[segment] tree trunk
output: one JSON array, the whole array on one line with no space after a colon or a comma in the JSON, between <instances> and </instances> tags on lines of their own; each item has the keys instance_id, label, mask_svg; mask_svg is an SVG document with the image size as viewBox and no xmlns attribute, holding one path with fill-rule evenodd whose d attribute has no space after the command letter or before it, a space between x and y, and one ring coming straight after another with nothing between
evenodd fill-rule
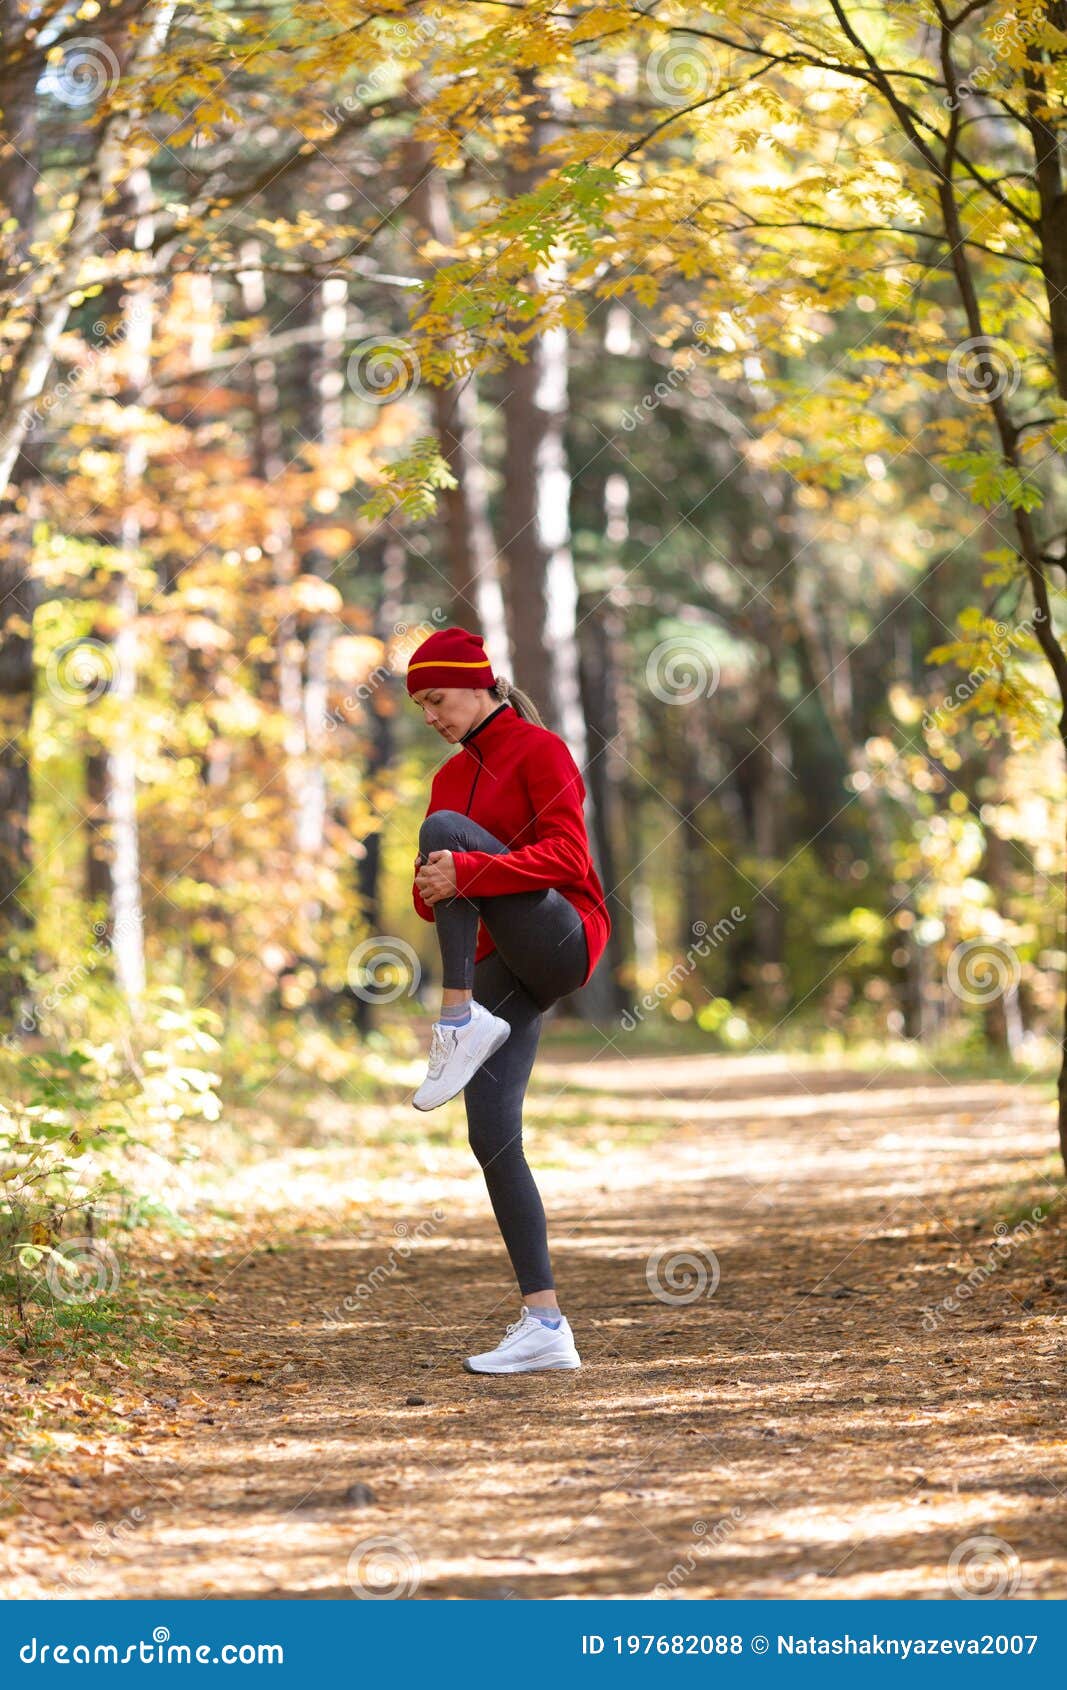
<instances>
[{"instance_id":1,"label":"tree trunk","mask_svg":"<svg viewBox=\"0 0 1067 1690\"><path fill-rule=\"evenodd\" d=\"M468 626L472 611L494 671L510 674L511 666L500 564L491 526L484 443L478 418L478 390L473 373L457 378L451 386L433 385L429 391L435 430L443 456L458 485L441 493L453 602L448 613L452 622ZM424 142L409 143L412 172L420 182L411 204L417 218L439 248L453 249L455 241L447 184L432 164L432 149Z\"/></svg>"},{"instance_id":2,"label":"tree trunk","mask_svg":"<svg viewBox=\"0 0 1067 1690\"><path fill-rule=\"evenodd\" d=\"M0 1017L5 1027L30 1008L24 976L25 949L33 924L26 885L33 864L29 824L31 785L29 734L34 699L33 620L38 594L30 569L32 514L26 503L35 497L31 483L0 508Z\"/></svg>"},{"instance_id":3,"label":"tree trunk","mask_svg":"<svg viewBox=\"0 0 1067 1690\"><path fill-rule=\"evenodd\" d=\"M706 918L704 889L707 842L696 816L709 788L708 749L708 714L702 700L697 700L682 736L680 779L680 805L683 817L679 830L681 855L681 896L679 900L679 923L676 942L683 956L693 943L695 923Z\"/></svg>"},{"instance_id":4,"label":"tree trunk","mask_svg":"<svg viewBox=\"0 0 1067 1690\"><path fill-rule=\"evenodd\" d=\"M300 910L297 949L302 959L317 973L321 956L318 928L324 911L315 887L325 849L328 799L325 755L329 736L329 659L335 631L334 617L315 613L305 641L302 710L304 753L299 768L295 842L297 875L305 890ZM339 445L342 431L344 378L343 357L347 323L347 281L338 277L324 279L318 290L319 344L309 401L309 434L324 457ZM316 550L313 542L302 560L303 571L326 580L333 569L329 558Z\"/></svg>"},{"instance_id":5,"label":"tree trunk","mask_svg":"<svg viewBox=\"0 0 1067 1690\"><path fill-rule=\"evenodd\" d=\"M563 329L550 329L530 345L528 363L509 365L504 409L508 462L503 502L503 548L507 561L508 611L516 652L514 680L534 697L547 725L566 739L579 765L585 761L585 735L580 704L576 634L577 590L569 537L568 513L570 484L564 444L567 398L567 335Z\"/></svg>"},{"instance_id":6,"label":"tree trunk","mask_svg":"<svg viewBox=\"0 0 1067 1690\"><path fill-rule=\"evenodd\" d=\"M29 821L31 790L29 734L34 698L33 619L39 593L31 575L33 510L36 494L32 467L23 458L9 492L3 486L18 462L18 445L0 482L0 1021L4 1028L30 1012L31 1003L25 979L24 948L33 924L28 902L27 878L33 865ZM36 156L36 113L35 76L19 63L13 47L32 12L23 0L0 8L0 100L5 129L14 145L4 149L6 213L17 221L19 234L13 244L12 264L28 262L35 229L35 189L38 176L30 161ZM20 285L16 274L3 279L5 298Z\"/></svg>"},{"instance_id":7,"label":"tree trunk","mask_svg":"<svg viewBox=\"0 0 1067 1690\"><path fill-rule=\"evenodd\" d=\"M598 586L592 603L580 618L580 640L584 714L589 726L591 754L585 775L591 796L595 855L612 926L604 955L591 983L575 996L583 999L594 1022L612 1018L626 1006L620 983L627 960L633 958L633 931L629 907L616 889L634 843L627 826L626 792L635 747L628 741L622 691L628 662L622 606L626 595L623 569L613 565L603 591ZM625 475L615 472L606 477L603 489L603 514L606 539L615 546L624 546L629 534L629 487Z\"/></svg>"},{"instance_id":8,"label":"tree trunk","mask_svg":"<svg viewBox=\"0 0 1067 1690\"><path fill-rule=\"evenodd\" d=\"M1052 360L1059 398L1067 398L1067 321L1058 298L1065 270L1061 253L1067 222L1064 212L1060 139L1046 116L1050 95L1044 84L1048 67L1033 51L1022 77L1027 90L1027 124L1033 147L1033 175L1040 201L1042 257L1052 313ZM969 335L977 344L990 345L955 187L957 115L951 118L944 156L936 156L924 141L919 148L935 185L951 270ZM1067 761L1067 653L1053 619L1045 560L1030 510L1021 505L1012 505L1017 548L1035 605L1031 619L1035 638L1052 671L1061 707L1057 726L1064 755ZM985 399L1003 461L1024 478L1027 470L1020 451L1020 431L1009 409L1004 385L987 356L982 385L988 390ZM1067 996L1064 992L1061 1013L1061 1064L1058 1082L1058 1135L1062 1161L1067 1169ZM877 67L878 85L905 133L914 141L915 134L884 73ZM951 32L943 25L942 51L946 64L951 60ZM841 7L834 0L834 11L848 33Z\"/></svg>"},{"instance_id":9,"label":"tree trunk","mask_svg":"<svg viewBox=\"0 0 1067 1690\"><path fill-rule=\"evenodd\" d=\"M752 618L760 648L755 729L757 743L750 756L753 848L760 864L760 891L754 892L752 916L755 945L756 978L753 985L758 1003L763 1013L780 1014L789 991L784 968L785 924L781 901L781 883L774 877L785 858L784 843L791 755L778 680L782 617L779 610L777 590L771 589L772 606L760 597L752 607Z\"/></svg>"},{"instance_id":10,"label":"tree trunk","mask_svg":"<svg viewBox=\"0 0 1067 1690\"><path fill-rule=\"evenodd\" d=\"M367 787L376 788L381 775L392 766L395 753L394 704L384 687L375 687L365 705L369 735L369 748L365 767ZM388 650L403 600L406 565L405 549L398 540L392 539L385 545L382 563L382 586L376 609L376 634ZM381 888L382 852L382 829L379 825L362 838L363 854L358 863L357 882L362 914L368 933L378 934L383 931ZM365 1036L374 1028L376 1004L366 996L352 993L354 1019L361 1035Z\"/></svg>"},{"instance_id":11,"label":"tree trunk","mask_svg":"<svg viewBox=\"0 0 1067 1690\"><path fill-rule=\"evenodd\" d=\"M304 687L304 733L307 747L298 821L298 852L309 861L318 862L325 842L326 802L326 776L323 758L327 734L329 650L333 639L333 620L328 616L315 616L307 641ZM347 319L347 284L343 278L330 278L321 283L321 342L312 403L317 413L314 440L325 455L339 444L342 426L343 356ZM304 559L304 569L326 579L331 571L329 561L313 551Z\"/></svg>"},{"instance_id":12,"label":"tree trunk","mask_svg":"<svg viewBox=\"0 0 1067 1690\"><path fill-rule=\"evenodd\" d=\"M502 505L503 551L507 561L506 582L509 621L515 652L515 682L533 697L548 727L566 741L587 786L586 821L591 840L598 836L593 793L586 766L590 755L586 732L577 631L578 587L570 541L570 477L565 438L568 404L568 337L565 329L554 326L528 342L528 361L507 366L504 408L507 467ZM512 167L509 186L514 193L526 191L537 181L537 159L556 132L550 118L532 118L528 161ZM557 1013L603 1013L600 980L558 1002ZM559 285L561 276L539 271L536 286Z\"/></svg>"},{"instance_id":13,"label":"tree trunk","mask_svg":"<svg viewBox=\"0 0 1067 1690\"><path fill-rule=\"evenodd\" d=\"M118 531L123 563L116 575L115 602L117 608L109 694L128 707L117 719L107 754L107 811L111 850L111 881L110 940L116 981L133 1015L138 1013L146 988L137 796L136 737L132 712L137 690L139 605L134 577L140 563L141 528L137 508L148 458L141 430L130 430L123 451L124 508ZM143 405L149 384L155 286L146 279L129 285L124 301L124 347L129 373L124 401L131 406ZM152 221L143 208L149 203L150 187L146 170L137 170L128 182L136 219L134 239L135 249L144 250L151 244Z\"/></svg>"},{"instance_id":14,"label":"tree trunk","mask_svg":"<svg viewBox=\"0 0 1067 1690\"><path fill-rule=\"evenodd\" d=\"M86 754L86 827L87 843L85 867L85 893L90 905L110 910L111 892L110 853L107 837L106 819L107 813L107 758L92 742Z\"/></svg>"},{"instance_id":15,"label":"tree trunk","mask_svg":"<svg viewBox=\"0 0 1067 1690\"><path fill-rule=\"evenodd\" d=\"M278 620L274 635L274 669L278 706L285 722L284 753L287 787L292 815L298 814L301 769L306 752L299 636L295 617L287 611ZM249 361L251 406L253 423L252 450L257 474L267 488L281 478L286 467L281 419L278 372L272 348L269 322L265 322L262 340L256 343ZM287 591L298 571L292 528L284 502L265 496L265 516L264 549L270 559L275 587ZM246 242L241 255L250 268L238 274L244 312L249 319L263 318L266 308L266 296L258 244Z\"/></svg>"},{"instance_id":16,"label":"tree trunk","mask_svg":"<svg viewBox=\"0 0 1067 1690\"><path fill-rule=\"evenodd\" d=\"M204 790L202 843L195 856L199 878L218 891L224 885L233 848L230 828L225 822L215 823L230 781L233 760L231 740L216 732L205 746L199 761L199 773ZM219 1002L224 1015L230 1005L232 968L218 969L215 935L222 934L229 949L230 919L221 896L199 906L196 937L189 946L190 962L200 974L193 989L197 998L206 993ZM216 332L216 303L212 276L192 274L183 279L188 341L188 372L194 383L210 371ZM225 683L217 650L204 651L195 643L187 649L187 673L193 698L206 698ZM177 575L167 569L160 591L171 591ZM219 612L205 605L200 614L219 625Z\"/></svg>"},{"instance_id":17,"label":"tree trunk","mask_svg":"<svg viewBox=\"0 0 1067 1690\"><path fill-rule=\"evenodd\" d=\"M566 330L557 326L533 337L527 346L527 362L509 364L504 408L507 449L507 468L502 504L503 551L507 561L507 594L510 625L516 654L515 682L532 694L548 726L566 740L579 767L585 764L587 749L581 699L577 634L577 585L570 543L570 478L565 441L568 400L568 339ZM539 117L531 119L530 156L535 161L557 131L548 119ZM537 162L513 165L508 188L515 194L527 191L538 181ZM547 270L538 272L535 281L539 288L560 284L561 277Z\"/></svg>"},{"instance_id":18,"label":"tree trunk","mask_svg":"<svg viewBox=\"0 0 1067 1690\"><path fill-rule=\"evenodd\" d=\"M586 775L592 802L594 853L612 925L604 955L590 983L572 996L593 1021L602 1022L614 1017L624 1007L617 983L623 956L623 909L617 893L618 869L615 840L625 841L626 833L622 800L625 766L619 758L618 667L623 641L621 614L607 598L591 610L582 623L582 654L583 706L594 751Z\"/></svg>"}]
</instances>

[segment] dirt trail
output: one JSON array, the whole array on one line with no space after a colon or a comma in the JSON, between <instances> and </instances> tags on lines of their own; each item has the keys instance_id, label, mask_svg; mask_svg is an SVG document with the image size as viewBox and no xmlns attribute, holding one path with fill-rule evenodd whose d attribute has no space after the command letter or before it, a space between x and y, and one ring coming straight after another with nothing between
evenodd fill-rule
<instances>
[{"instance_id":1,"label":"dirt trail","mask_svg":"<svg viewBox=\"0 0 1067 1690\"><path fill-rule=\"evenodd\" d=\"M458 1358L494 1343L518 1309L477 1168L456 1179L413 1181L406 1202L373 1210L358 1230L311 1235L297 1213L201 1266L200 1345L158 1391L128 1394L114 1435L84 1450L77 1486L50 1469L14 1477L0 1547L9 1595L328 1597L394 1592L419 1598L598 1596L1067 1597L1063 1201L1051 1156L1048 1088L889 1074L790 1072L788 1062L742 1064L682 1057L540 1065L539 1094L563 1127L576 1099L601 1121L597 1152L542 1170L534 1131L529 1149L547 1205L558 1284L586 1364L578 1374L472 1379ZM643 1147L616 1126L636 1107L672 1130ZM1051 1217L1022 1224L1036 1205L1052 1203Z\"/></svg>"}]
</instances>

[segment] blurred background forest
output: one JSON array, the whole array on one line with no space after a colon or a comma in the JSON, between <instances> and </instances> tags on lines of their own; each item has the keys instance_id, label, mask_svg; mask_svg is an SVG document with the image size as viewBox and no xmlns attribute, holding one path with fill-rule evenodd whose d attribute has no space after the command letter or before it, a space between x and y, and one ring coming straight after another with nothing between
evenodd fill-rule
<instances>
[{"instance_id":1,"label":"blurred background forest","mask_svg":"<svg viewBox=\"0 0 1067 1690\"><path fill-rule=\"evenodd\" d=\"M1063 471L1067 343L1059 130L1066 37L1058 4L774 5L468 4L13 0L0 8L4 142L0 616L0 1152L8 1287L16 1301L71 1231L92 1236L102 1214L153 1217L151 1189L232 1101L302 1100L370 1086L401 1102L418 1078L440 974L431 932L411 907L411 862L439 747L404 691L406 658L433 628L455 622L484 634L493 666L529 693L585 771L590 836L615 929L598 975L552 1018L577 1048L869 1053L869 1059L1051 1072L1061 1046L1063 961ZM138 1157L154 1172L134 1202L126 1189Z\"/></svg>"}]
</instances>

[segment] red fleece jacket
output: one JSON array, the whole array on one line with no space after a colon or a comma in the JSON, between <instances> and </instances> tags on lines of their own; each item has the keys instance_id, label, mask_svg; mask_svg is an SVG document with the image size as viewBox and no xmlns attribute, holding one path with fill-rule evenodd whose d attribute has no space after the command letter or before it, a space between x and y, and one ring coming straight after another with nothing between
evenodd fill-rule
<instances>
[{"instance_id":1,"label":"red fleece jacket","mask_svg":"<svg viewBox=\"0 0 1067 1690\"><path fill-rule=\"evenodd\" d=\"M586 788L566 742L556 733L523 717L505 701L459 742L459 749L439 767L433 778L427 814L453 808L489 830L509 848L507 856L478 850L453 852L459 895L490 896L555 887L581 915L590 962L582 984L588 982L612 930L603 890L591 859L583 809ZM496 948L484 921L478 921L475 962ZM413 881L413 905L424 920L434 921L433 906L426 904Z\"/></svg>"}]
</instances>

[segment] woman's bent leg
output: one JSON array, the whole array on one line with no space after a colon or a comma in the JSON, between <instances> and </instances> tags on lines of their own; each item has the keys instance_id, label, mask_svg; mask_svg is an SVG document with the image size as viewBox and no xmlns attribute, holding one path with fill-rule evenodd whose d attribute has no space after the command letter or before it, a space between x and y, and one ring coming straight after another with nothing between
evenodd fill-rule
<instances>
[{"instance_id":1,"label":"woman's bent leg","mask_svg":"<svg viewBox=\"0 0 1067 1690\"><path fill-rule=\"evenodd\" d=\"M433 906L442 960L442 986L471 991L474 980L474 955L479 915L484 922L504 962L542 1011L583 984L588 965L588 950L580 914L557 889L479 897L474 886L466 895L443 899ZM419 837L420 850L426 853L434 849L478 850L507 855L508 848L490 832L456 811L436 811L422 821Z\"/></svg>"},{"instance_id":2,"label":"woman's bent leg","mask_svg":"<svg viewBox=\"0 0 1067 1690\"><path fill-rule=\"evenodd\" d=\"M479 961L473 976L476 1000L512 1026L510 1038L473 1074L464 1091L470 1145L483 1170L490 1200L522 1294L554 1289L548 1249L545 1210L523 1149L523 1099L537 1050L543 1019L542 1012L495 951Z\"/></svg>"},{"instance_id":3,"label":"woman's bent leg","mask_svg":"<svg viewBox=\"0 0 1067 1690\"><path fill-rule=\"evenodd\" d=\"M474 962L479 914L477 904L459 895L439 900L433 907L435 925L442 962L442 988L469 991L473 988ZM479 849L506 852L506 846L493 835L456 811L443 810L434 812L423 820L419 833L419 850L425 855L436 849ZM469 830L475 830L479 843L466 843Z\"/></svg>"},{"instance_id":4,"label":"woman's bent leg","mask_svg":"<svg viewBox=\"0 0 1067 1690\"><path fill-rule=\"evenodd\" d=\"M588 969L588 950L581 915L556 888L539 891L486 897L475 900L500 957L521 982L541 1012L563 997L581 987Z\"/></svg>"}]
</instances>

